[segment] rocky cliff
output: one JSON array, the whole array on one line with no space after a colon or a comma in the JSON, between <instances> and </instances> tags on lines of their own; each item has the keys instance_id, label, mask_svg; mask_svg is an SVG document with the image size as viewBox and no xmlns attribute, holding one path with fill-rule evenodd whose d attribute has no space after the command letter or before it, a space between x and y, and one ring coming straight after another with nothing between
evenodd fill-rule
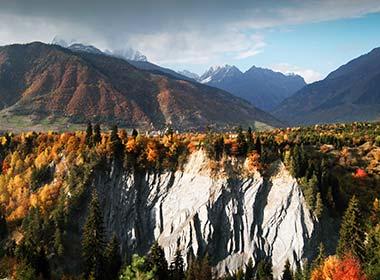
<instances>
[{"instance_id":1,"label":"rocky cliff","mask_svg":"<svg viewBox=\"0 0 380 280\"><path fill-rule=\"evenodd\" d=\"M316 220L308 209L297 181L290 175L281 162L275 162L264 177L257 172L248 176L244 175L244 164L236 161L226 160L222 168L211 168L211 163L201 150L191 155L182 171L158 173L129 173L113 166L107 175L96 176L94 183L101 199L106 227L109 233L115 232L122 242L122 252L131 252L146 253L153 241L157 240L164 247L166 256L170 261L173 257L177 246L182 250L184 255L191 253L203 255L207 253L219 274L236 269L253 257L256 261L265 255L272 258L274 275L278 276L282 270L287 258L294 267L312 254L311 245L316 228Z\"/></svg>"}]
</instances>

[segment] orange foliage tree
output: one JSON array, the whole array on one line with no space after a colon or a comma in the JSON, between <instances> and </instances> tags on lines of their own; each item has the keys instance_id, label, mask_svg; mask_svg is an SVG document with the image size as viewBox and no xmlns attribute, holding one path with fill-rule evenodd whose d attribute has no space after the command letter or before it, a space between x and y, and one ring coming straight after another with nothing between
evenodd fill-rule
<instances>
[{"instance_id":1,"label":"orange foliage tree","mask_svg":"<svg viewBox=\"0 0 380 280\"><path fill-rule=\"evenodd\" d=\"M330 256L319 266L315 268L312 272L311 276L311 280L366 280L366 276L363 272L359 261L350 255L346 255L343 259L339 259L338 257L334 256Z\"/></svg>"}]
</instances>

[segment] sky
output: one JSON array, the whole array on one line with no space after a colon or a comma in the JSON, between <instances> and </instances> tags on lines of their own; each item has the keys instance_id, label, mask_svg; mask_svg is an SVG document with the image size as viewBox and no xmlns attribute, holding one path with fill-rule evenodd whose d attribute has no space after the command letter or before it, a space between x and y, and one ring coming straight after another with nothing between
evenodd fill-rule
<instances>
[{"instance_id":1,"label":"sky","mask_svg":"<svg viewBox=\"0 0 380 280\"><path fill-rule=\"evenodd\" d=\"M132 1L110 0L106 1L90 0L67 0L63 1L45 0L0 0L0 45L38 41L50 43L55 36L70 41L75 41L94 45L99 48L112 50L132 47L147 56L149 61L176 70L188 70L200 74L213 65L233 64L243 71L255 66L268 68L285 73L294 73L302 75L308 83L322 79L330 72L352 59L380 46L380 0L289 0L277 1L251 0L247 1L213 0L146 0Z\"/></svg>"}]
</instances>

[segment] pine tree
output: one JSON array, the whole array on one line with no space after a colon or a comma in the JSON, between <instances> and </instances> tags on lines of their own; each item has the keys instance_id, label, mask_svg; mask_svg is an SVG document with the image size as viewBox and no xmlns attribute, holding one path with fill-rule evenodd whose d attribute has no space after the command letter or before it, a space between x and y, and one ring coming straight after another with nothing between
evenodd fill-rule
<instances>
[{"instance_id":1,"label":"pine tree","mask_svg":"<svg viewBox=\"0 0 380 280\"><path fill-rule=\"evenodd\" d=\"M114 155L116 160L120 161L119 162L123 159L124 155L124 147L120 138L118 134L118 129L117 125L114 125L112 128L110 137L112 149Z\"/></svg>"},{"instance_id":2,"label":"pine tree","mask_svg":"<svg viewBox=\"0 0 380 280\"><path fill-rule=\"evenodd\" d=\"M54 247L56 252L58 256L62 256L64 252L64 248L62 239L62 235L61 231L59 227L57 227L55 228L54 239Z\"/></svg>"},{"instance_id":3,"label":"pine tree","mask_svg":"<svg viewBox=\"0 0 380 280\"><path fill-rule=\"evenodd\" d=\"M244 135L243 130L241 126L239 126L237 132L237 140L238 152L238 156L242 156L246 155L247 151L247 145L246 140Z\"/></svg>"},{"instance_id":4,"label":"pine tree","mask_svg":"<svg viewBox=\"0 0 380 280\"><path fill-rule=\"evenodd\" d=\"M82 254L85 264L85 273L88 277L92 272L96 280L97 279L102 279L102 273L104 244L104 234L103 219L96 191L94 190L89 206L88 211L87 218L83 228L82 249Z\"/></svg>"},{"instance_id":5,"label":"pine tree","mask_svg":"<svg viewBox=\"0 0 380 280\"><path fill-rule=\"evenodd\" d=\"M251 127L249 127L246 134L247 151L248 153L253 151L255 147L252 135L252 131Z\"/></svg>"},{"instance_id":6,"label":"pine tree","mask_svg":"<svg viewBox=\"0 0 380 280\"><path fill-rule=\"evenodd\" d=\"M314 212L317 218L320 219L322 217L323 211L323 203L322 198L320 192L317 192L316 199L315 210Z\"/></svg>"},{"instance_id":7,"label":"pine tree","mask_svg":"<svg viewBox=\"0 0 380 280\"><path fill-rule=\"evenodd\" d=\"M254 278L254 269L252 257L251 259L250 257L246 266L245 275L245 280L253 280Z\"/></svg>"},{"instance_id":8,"label":"pine tree","mask_svg":"<svg viewBox=\"0 0 380 280\"><path fill-rule=\"evenodd\" d=\"M370 229L370 230L366 239L365 254L365 271L368 277L368 279L380 279L380 224L377 224L377 225Z\"/></svg>"},{"instance_id":9,"label":"pine tree","mask_svg":"<svg viewBox=\"0 0 380 280\"><path fill-rule=\"evenodd\" d=\"M167 280L168 276L168 265L167 261L165 257L164 251L160 245L159 247L158 241L154 242L147 257L148 263L151 269L156 268L156 276L158 280Z\"/></svg>"},{"instance_id":10,"label":"pine tree","mask_svg":"<svg viewBox=\"0 0 380 280\"><path fill-rule=\"evenodd\" d=\"M91 146L92 142L93 130L91 122L88 122L87 128L86 131L86 135L85 140L87 145Z\"/></svg>"},{"instance_id":11,"label":"pine tree","mask_svg":"<svg viewBox=\"0 0 380 280\"><path fill-rule=\"evenodd\" d=\"M182 280L185 278L184 267L184 262L183 258L179 249L177 249L175 255L175 257L172 263L171 264L171 272L170 272L172 280Z\"/></svg>"},{"instance_id":12,"label":"pine tree","mask_svg":"<svg viewBox=\"0 0 380 280\"><path fill-rule=\"evenodd\" d=\"M107 245L104 255L105 263L105 275L108 277L106 278L112 280L118 278L118 274L121 267L122 262L120 254L120 246L118 241L116 235L113 235L112 239L110 241Z\"/></svg>"},{"instance_id":13,"label":"pine tree","mask_svg":"<svg viewBox=\"0 0 380 280\"><path fill-rule=\"evenodd\" d=\"M361 219L358 199L354 195L350 201L342 220L339 235L339 240L337 248L337 252L339 256L343 257L345 254L349 253L363 261L364 251L364 247L363 243L364 237L364 233L362 229Z\"/></svg>"},{"instance_id":14,"label":"pine tree","mask_svg":"<svg viewBox=\"0 0 380 280\"><path fill-rule=\"evenodd\" d=\"M318 254L316 258L314 259L313 264L312 264L314 268L320 266L322 264L326 257L325 247L323 243L321 242L319 245L318 250Z\"/></svg>"},{"instance_id":15,"label":"pine tree","mask_svg":"<svg viewBox=\"0 0 380 280\"><path fill-rule=\"evenodd\" d=\"M272 264L270 260L270 259L265 258L265 259L260 260L257 267L256 278L256 280L271 280L273 279Z\"/></svg>"},{"instance_id":16,"label":"pine tree","mask_svg":"<svg viewBox=\"0 0 380 280\"><path fill-rule=\"evenodd\" d=\"M209 258L207 255L201 260L200 265L200 274L198 279L201 280L205 280L212 279L212 270L209 262Z\"/></svg>"},{"instance_id":17,"label":"pine tree","mask_svg":"<svg viewBox=\"0 0 380 280\"><path fill-rule=\"evenodd\" d=\"M3 213L0 213L0 241L6 237L8 233L7 223L5 217Z\"/></svg>"},{"instance_id":18,"label":"pine tree","mask_svg":"<svg viewBox=\"0 0 380 280\"><path fill-rule=\"evenodd\" d=\"M288 259L285 264L281 279L284 280L293 280L293 277L292 272L290 267L290 263Z\"/></svg>"},{"instance_id":19,"label":"pine tree","mask_svg":"<svg viewBox=\"0 0 380 280\"><path fill-rule=\"evenodd\" d=\"M101 142L101 129L99 124L96 124L94 127L94 134L93 139L95 144L96 144Z\"/></svg>"},{"instance_id":20,"label":"pine tree","mask_svg":"<svg viewBox=\"0 0 380 280\"><path fill-rule=\"evenodd\" d=\"M261 155L262 151L262 147L261 143L260 138L258 135L255 140L255 148L258 154Z\"/></svg>"}]
</instances>

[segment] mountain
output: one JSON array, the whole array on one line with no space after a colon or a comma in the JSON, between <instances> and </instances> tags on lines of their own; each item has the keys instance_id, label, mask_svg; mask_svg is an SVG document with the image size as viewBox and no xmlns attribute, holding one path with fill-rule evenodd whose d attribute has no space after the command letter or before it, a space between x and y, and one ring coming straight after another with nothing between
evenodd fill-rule
<instances>
[{"instance_id":1,"label":"mountain","mask_svg":"<svg viewBox=\"0 0 380 280\"><path fill-rule=\"evenodd\" d=\"M264 110L271 110L277 106L282 101L306 85L306 84L303 78L297 75L287 75L267 69L259 68L254 66L244 73L234 66L226 65L222 67L212 67L200 77L200 82L212 86L225 90L239 97L246 99L257 107Z\"/></svg>"},{"instance_id":2,"label":"mountain","mask_svg":"<svg viewBox=\"0 0 380 280\"><path fill-rule=\"evenodd\" d=\"M131 64L137 68L148 71L160 74L169 75L169 77L184 80L194 81L194 80L186 76L180 74L170 69L159 66L148 61L146 56L140 53L140 52L128 47L124 49L120 49L112 51L108 50L102 51L94 46L90 45L86 45L81 43L68 43L64 40L56 37L52 41L52 45L58 45L62 47L67 48L75 52L86 52L96 54L103 54L123 59L127 61Z\"/></svg>"},{"instance_id":3,"label":"mountain","mask_svg":"<svg viewBox=\"0 0 380 280\"><path fill-rule=\"evenodd\" d=\"M370 52L355 59L340 67L328 75L324 80L308 85L289 98L283 101L274 112L276 116L293 124L304 124L327 123L380 120L380 48L376 48Z\"/></svg>"},{"instance_id":4,"label":"mountain","mask_svg":"<svg viewBox=\"0 0 380 280\"><path fill-rule=\"evenodd\" d=\"M96 54L103 54L103 52L97 48L91 45L86 45L78 43L71 44L73 45L68 46L69 49L75 52L86 52Z\"/></svg>"},{"instance_id":5,"label":"mountain","mask_svg":"<svg viewBox=\"0 0 380 280\"><path fill-rule=\"evenodd\" d=\"M245 125L251 124L256 121L273 126L281 126L280 122L270 115L256 108L247 102L224 91L194 82L170 78L161 74L155 74L138 69L124 60L106 55L87 52L74 52L56 45L50 45L37 42L24 45L11 45L0 48L0 98L3 109L1 113L10 116L31 116L39 120L49 117L57 117L68 118L70 122L83 123L89 120L111 123L117 122L124 126L133 126L145 128L160 128L171 123L175 128L184 129L200 129L212 124L221 127L240 124Z\"/></svg>"},{"instance_id":6,"label":"mountain","mask_svg":"<svg viewBox=\"0 0 380 280\"><path fill-rule=\"evenodd\" d=\"M176 72L179 73L179 74L187 77L196 81L198 81L200 77L199 75L190 71L187 70L184 70Z\"/></svg>"}]
</instances>

